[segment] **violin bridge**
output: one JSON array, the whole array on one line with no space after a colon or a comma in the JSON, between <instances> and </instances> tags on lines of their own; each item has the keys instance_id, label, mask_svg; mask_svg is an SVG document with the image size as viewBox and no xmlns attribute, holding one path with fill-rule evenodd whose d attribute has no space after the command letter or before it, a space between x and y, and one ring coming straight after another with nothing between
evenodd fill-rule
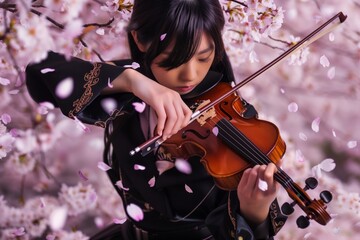
<instances>
[{"instance_id":1,"label":"violin bridge","mask_svg":"<svg viewBox=\"0 0 360 240\"><path fill-rule=\"evenodd\" d=\"M198 123L202 126L206 123L207 120L212 118L216 116L216 112L214 107L213 107L208 110L200 114L196 119ZM200 110L211 102L210 100L203 100L199 103L196 103L196 111Z\"/></svg>"}]
</instances>

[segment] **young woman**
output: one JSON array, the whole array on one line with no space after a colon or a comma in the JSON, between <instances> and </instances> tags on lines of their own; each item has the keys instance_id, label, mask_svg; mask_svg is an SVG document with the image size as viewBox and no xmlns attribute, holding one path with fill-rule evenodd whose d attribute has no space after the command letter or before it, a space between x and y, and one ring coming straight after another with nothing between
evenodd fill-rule
<instances>
[{"instance_id":1,"label":"young woman","mask_svg":"<svg viewBox=\"0 0 360 240\"><path fill-rule=\"evenodd\" d=\"M225 191L218 188L196 156L188 159L192 172L188 174L181 172L174 167L174 159L165 159L159 154L151 153L143 157L138 154L131 156L130 151L155 135L159 135L165 140L175 134L189 123L192 112L184 101L202 94L215 86L220 80L226 82L234 81L232 70L224 48L221 32L224 25L223 12L218 0L135 0L134 6L128 29L128 38L132 59L115 61L111 63L92 63L76 58L67 61L64 56L51 52L44 61L30 65L26 68L28 90L36 102L50 101L60 108L64 114L71 118L76 118L86 123L105 127L105 144L104 161L113 168L107 172L113 184L121 180L125 190L117 188L126 209L131 203L141 207L144 214L143 220L136 221L129 216L129 221L121 225L112 225L92 238L94 239L270 239L279 231L286 219L281 213L275 200L278 187L273 178L276 168L274 164L258 166L245 170L236 191ZM74 79L74 91L66 97L57 95L58 83L67 78ZM132 103L144 101L147 107L142 113L135 111ZM116 103L116 108L110 111L104 107L104 102L110 100ZM267 182L269 188L265 191L259 189L258 184L260 179ZM134 163L145 167L144 171L134 171ZM134 61L141 66L136 69L129 67ZM185 184L192 189L193 194L188 193L184 188ZM45 68L54 70L40 73ZM153 179L153 185L148 183Z\"/></svg>"}]
</instances>

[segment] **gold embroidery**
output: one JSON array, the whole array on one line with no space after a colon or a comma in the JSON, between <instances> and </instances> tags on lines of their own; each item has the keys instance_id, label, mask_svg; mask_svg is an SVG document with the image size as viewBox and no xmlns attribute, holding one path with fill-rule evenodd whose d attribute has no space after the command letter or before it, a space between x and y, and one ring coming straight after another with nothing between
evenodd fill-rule
<instances>
[{"instance_id":1,"label":"gold embroidery","mask_svg":"<svg viewBox=\"0 0 360 240\"><path fill-rule=\"evenodd\" d=\"M90 72L85 74L84 79L86 83L84 84L83 88L85 88L85 90L81 97L73 102L73 107L75 108L71 110L68 115L69 117L74 118L74 114L75 115L87 104L88 104L91 99L93 95L92 86L93 86L99 82L99 79L101 64L97 63L94 63L94 67L93 68Z\"/></svg>"},{"instance_id":2,"label":"gold embroidery","mask_svg":"<svg viewBox=\"0 0 360 240\"><path fill-rule=\"evenodd\" d=\"M104 121L97 121L93 124L96 126L100 126L99 127L105 128L108 123L113 120L119 116L126 114L126 112L118 110L117 108L116 110L114 110L112 114Z\"/></svg>"}]
</instances>

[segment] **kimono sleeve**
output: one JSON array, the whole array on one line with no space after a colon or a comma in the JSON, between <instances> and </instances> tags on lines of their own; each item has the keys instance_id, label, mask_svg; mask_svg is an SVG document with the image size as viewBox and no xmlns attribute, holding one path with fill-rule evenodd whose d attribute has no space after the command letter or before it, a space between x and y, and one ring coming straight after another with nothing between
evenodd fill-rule
<instances>
[{"instance_id":1,"label":"kimono sleeve","mask_svg":"<svg viewBox=\"0 0 360 240\"><path fill-rule=\"evenodd\" d=\"M53 52L49 52L47 58L39 63L29 64L26 69L26 83L30 96L37 102L50 102L59 107L63 114L71 118L76 118L85 123L92 124L104 127L109 120L125 113L133 112L130 102L135 101L136 97L130 93L120 93L105 95L101 95L102 90L108 86L111 82L125 70L124 66L119 66L103 63L94 63L73 57L66 59L63 55Z\"/></svg>"}]
</instances>

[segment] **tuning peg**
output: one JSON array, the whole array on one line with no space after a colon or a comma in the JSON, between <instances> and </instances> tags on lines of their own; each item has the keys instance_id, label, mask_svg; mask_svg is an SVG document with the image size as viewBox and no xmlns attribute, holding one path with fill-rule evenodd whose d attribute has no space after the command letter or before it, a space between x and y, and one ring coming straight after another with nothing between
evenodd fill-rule
<instances>
[{"instance_id":1,"label":"tuning peg","mask_svg":"<svg viewBox=\"0 0 360 240\"><path fill-rule=\"evenodd\" d=\"M318 183L317 179L313 177L310 177L306 179L305 182L306 185L304 189L305 191L309 189L315 189L317 187Z\"/></svg>"},{"instance_id":2,"label":"tuning peg","mask_svg":"<svg viewBox=\"0 0 360 240\"><path fill-rule=\"evenodd\" d=\"M290 204L291 203L286 202L281 206L281 210L285 215L289 215L293 213L294 212L294 208L293 207L296 203L294 202Z\"/></svg>"},{"instance_id":3,"label":"tuning peg","mask_svg":"<svg viewBox=\"0 0 360 240\"><path fill-rule=\"evenodd\" d=\"M325 203L329 203L332 199L332 195L329 191L325 190L326 191L322 191L320 194L320 195L321 201L322 199Z\"/></svg>"},{"instance_id":4,"label":"tuning peg","mask_svg":"<svg viewBox=\"0 0 360 240\"><path fill-rule=\"evenodd\" d=\"M309 226L310 222L308 218L304 216L300 216L296 221L298 227L302 229L307 228Z\"/></svg>"}]
</instances>

